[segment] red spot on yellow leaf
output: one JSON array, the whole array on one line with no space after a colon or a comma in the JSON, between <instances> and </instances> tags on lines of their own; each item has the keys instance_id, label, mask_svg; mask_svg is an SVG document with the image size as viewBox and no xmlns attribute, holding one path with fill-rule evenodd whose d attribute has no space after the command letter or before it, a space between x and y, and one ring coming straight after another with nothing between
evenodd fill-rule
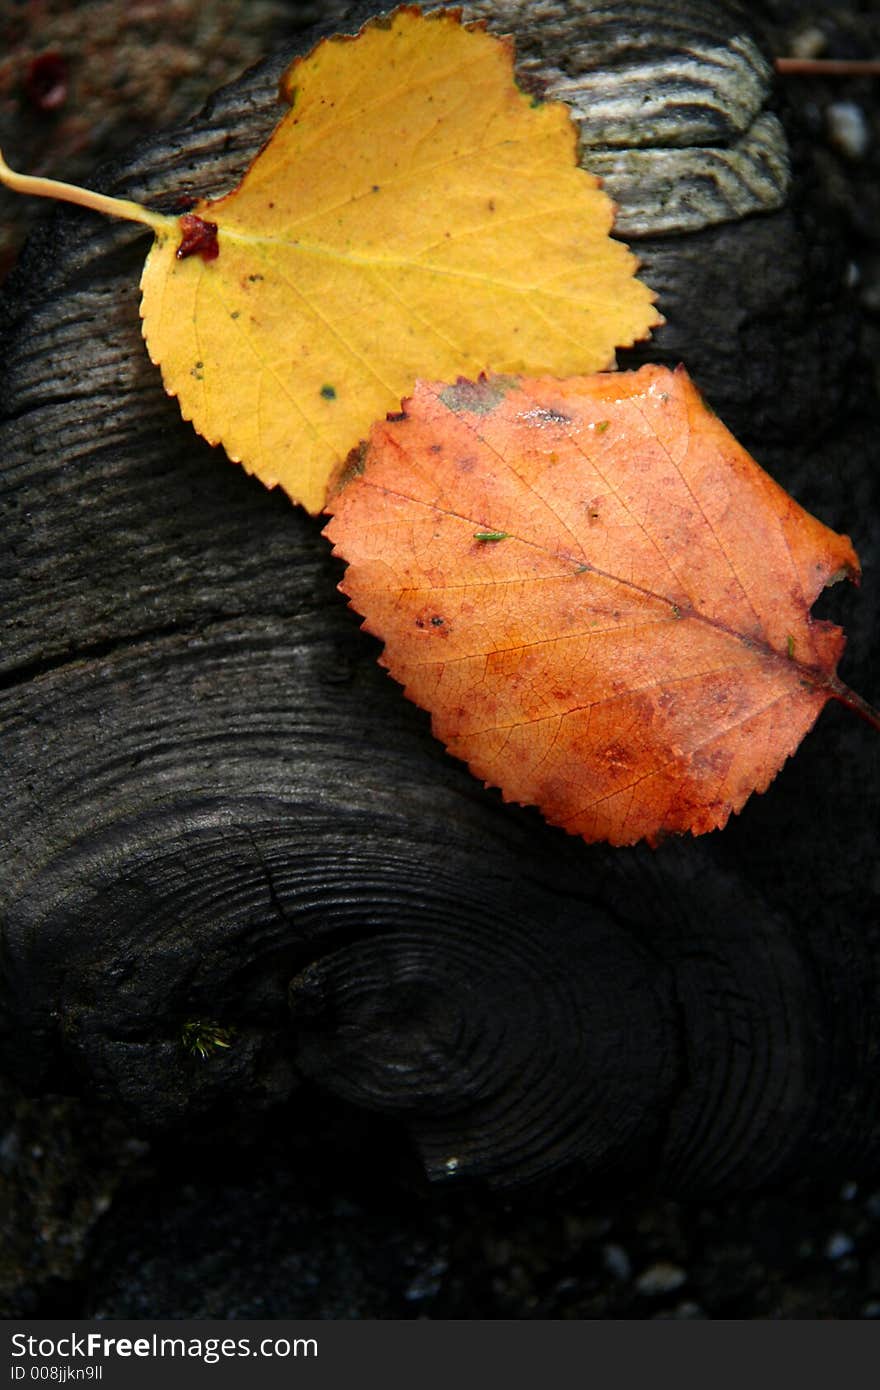
<instances>
[{"instance_id":1,"label":"red spot on yellow leaf","mask_svg":"<svg viewBox=\"0 0 880 1390\"><path fill-rule=\"evenodd\" d=\"M186 213L180 217L181 239L176 251L176 258L181 261L197 253L205 262L215 260L219 254L218 235L218 228L216 223L205 220L193 213Z\"/></svg>"}]
</instances>

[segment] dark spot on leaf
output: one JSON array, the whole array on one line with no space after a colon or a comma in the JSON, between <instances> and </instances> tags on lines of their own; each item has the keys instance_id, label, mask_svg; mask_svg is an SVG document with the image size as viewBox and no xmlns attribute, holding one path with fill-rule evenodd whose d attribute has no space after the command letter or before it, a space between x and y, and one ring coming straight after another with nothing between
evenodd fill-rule
<instances>
[{"instance_id":1,"label":"dark spot on leaf","mask_svg":"<svg viewBox=\"0 0 880 1390\"><path fill-rule=\"evenodd\" d=\"M320 389L320 394L323 399L330 400L336 400L336 390L332 385L324 384Z\"/></svg>"},{"instance_id":2,"label":"dark spot on leaf","mask_svg":"<svg viewBox=\"0 0 880 1390\"><path fill-rule=\"evenodd\" d=\"M729 771L733 762L734 754L729 750L721 748L711 751L696 750L692 756L692 768L699 774L713 776L719 778L725 777Z\"/></svg>"},{"instance_id":3,"label":"dark spot on leaf","mask_svg":"<svg viewBox=\"0 0 880 1390\"><path fill-rule=\"evenodd\" d=\"M231 311L230 316L233 320L237 319L240 315L240 310Z\"/></svg>"},{"instance_id":4,"label":"dark spot on leaf","mask_svg":"<svg viewBox=\"0 0 880 1390\"><path fill-rule=\"evenodd\" d=\"M495 212L495 203L494 199L489 199L487 204L489 212Z\"/></svg>"},{"instance_id":5,"label":"dark spot on leaf","mask_svg":"<svg viewBox=\"0 0 880 1390\"><path fill-rule=\"evenodd\" d=\"M438 454L442 452L442 445L438 443L434 443L429 446L429 452L433 454Z\"/></svg>"},{"instance_id":6,"label":"dark spot on leaf","mask_svg":"<svg viewBox=\"0 0 880 1390\"><path fill-rule=\"evenodd\" d=\"M206 221L196 214L186 213L179 219L182 237L176 253L177 259L182 260L196 253L206 262L216 259L219 254L219 247L217 237L218 228L216 223Z\"/></svg>"},{"instance_id":7,"label":"dark spot on leaf","mask_svg":"<svg viewBox=\"0 0 880 1390\"><path fill-rule=\"evenodd\" d=\"M263 281L264 277L262 274L255 273L247 275L248 280L253 283Z\"/></svg>"},{"instance_id":8,"label":"dark spot on leaf","mask_svg":"<svg viewBox=\"0 0 880 1390\"><path fill-rule=\"evenodd\" d=\"M394 412L390 412L386 413L386 421L393 423L404 421L408 419L407 412L404 410Z\"/></svg>"},{"instance_id":9,"label":"dark spot on leaf","mask_svg":"<svg viewBox=\"0 0 880 1390\"><path fill-rule=\"evenodd\" d=\"M376 193L380 191L380 185L376 184L372 185L372 193Z\"/></svg>"},{"instance_id":10,"label":"dark spot on leaf","mask_svg":"<svg viewBox=\"0 0 880 1390\"><path fill-rule=\"evenodd\" d=\"M601 750L597 750L597 760L601 759L611 774L620 774L626 772L633 765L634 759L632 750L624 743L616 740Z\"/></svg>"},{"instance_id":11,"label":"dark spot on leaf","mask_svg":"<svg viewBox=\"0 0 880 1390\"><path fill-rule=\"evenodd\" d=\"M513 377L499 376L489 379L482 375L476 383L460 377L455 384L447 387L441 392L439 398L442 404L455 413L469 412L480 415L490 413L504 400L507 394L517 383Z\"/></svg>"},{"instance_id":12,"label":"dark spot on leaf","mask_svg":"<svg viewBox=\"0 0 880 1390\"><path fill-rule=\"evenodd\" d=\"M437 613L433 607L426 606L420 610L414 618L414 624L417 630L423 633L425 637L438 637L443 639L447 638L451 630L444 617Z\"/></svg>"}]
</instances>

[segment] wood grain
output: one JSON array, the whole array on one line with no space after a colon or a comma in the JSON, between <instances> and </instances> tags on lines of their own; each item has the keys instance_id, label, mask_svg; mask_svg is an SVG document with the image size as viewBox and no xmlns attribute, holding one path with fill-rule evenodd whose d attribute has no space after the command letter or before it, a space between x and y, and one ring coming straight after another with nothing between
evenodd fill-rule
<instances>
[{"instance_id":1,"label":"wood grain","mask_svg":"<svg viewBox=\"0 0 880 1390\"><path fill-rule=\"evenodd\" d=\"M32 1088L88 1090L143 1125L171 1133L194 1122L240 1128L308 1083L391 1115L409 1131L432 1178L510 1185L560 1171L620 1184L646 1178L681 1193L747 1189L797 1173L849 1173L876 1165L880 1135L875 755L868 730L832 710L772 789L722 835L652 851L587 848L484 791L430 739L427 719L401 699L335 587L340 573L314 523L198 441L165 394L140 342L136 283L146 243L135 231L64 211L42 224L4 294L0 383L3 608L2 1003L2 1065ZM184 130L150 138L100 179L106 190L171 205L183 194L228 188L273 125L280 59L250 73ZM851 530L876 593L878 484L869 449L880 413L858 378L834 384L823 437L758 455L829 525ZM842 674L868 697L877 605L868 595L846 603L852 650ZM183 1023L204 1016L236 1028L236 1045L202 1066L180 1044ZM761 402L761 313L749 310L731 393L753 378ZM748 256L725 269L752 305L759 274L774 305L775 268ZM676 343L698 337L706 282L699 271L697 304L676 300ZM685 275L702 246L698 236L668 249ZM781 353L770 308L768 359Z\"/></svg>"}]
</instances>

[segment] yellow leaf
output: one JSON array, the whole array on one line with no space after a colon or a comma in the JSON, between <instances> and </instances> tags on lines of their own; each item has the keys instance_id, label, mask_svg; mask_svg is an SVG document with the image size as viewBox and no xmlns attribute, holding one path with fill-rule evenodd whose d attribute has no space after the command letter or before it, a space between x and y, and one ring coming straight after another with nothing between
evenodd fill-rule
<instances>
[{"instance_id":1,"label":"yellow leaf","mask_svg":"<svg viewBox=\"0 0 880 1390\"><path fill-rule=\"evenodd\" d=\"M235 192L193 208L193 216L217 224L217 259L179 258L179 227L162 218L142 277L144 334L167 387L198 431L270 486L278 484L314 513L322 509L333 474L376 419L396 409L418 376L448 379L485 370L566 376L612 366L615 347L629 345L660 321L649 290L633 277L637 263L624 246L609 237L614 208L593 177L576 166L576 133L565 105L537 103L514 85L511 44L460 24L457 14L404 7L351 37L326 40L290 68L281 86L292 107Z\"/></svg>"}]
</instances>

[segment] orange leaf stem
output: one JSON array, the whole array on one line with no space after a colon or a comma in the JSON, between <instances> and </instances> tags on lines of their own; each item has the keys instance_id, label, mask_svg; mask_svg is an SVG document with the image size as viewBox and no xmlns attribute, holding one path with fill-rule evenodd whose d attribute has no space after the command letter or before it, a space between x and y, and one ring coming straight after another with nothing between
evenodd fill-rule
<instances>
[{"instance_id":1,"label":"orange leaf stem","mask_svg":"<svg viewBox=\"0 0 880 1390\"><path fill-rule=\"evenodd\" d=\"M834 676L828 682L828 688L833 698L848 709L857 714L874 729L880 733L880 712L870 705L859 695Z\"/></svg>"}]
</instances>

